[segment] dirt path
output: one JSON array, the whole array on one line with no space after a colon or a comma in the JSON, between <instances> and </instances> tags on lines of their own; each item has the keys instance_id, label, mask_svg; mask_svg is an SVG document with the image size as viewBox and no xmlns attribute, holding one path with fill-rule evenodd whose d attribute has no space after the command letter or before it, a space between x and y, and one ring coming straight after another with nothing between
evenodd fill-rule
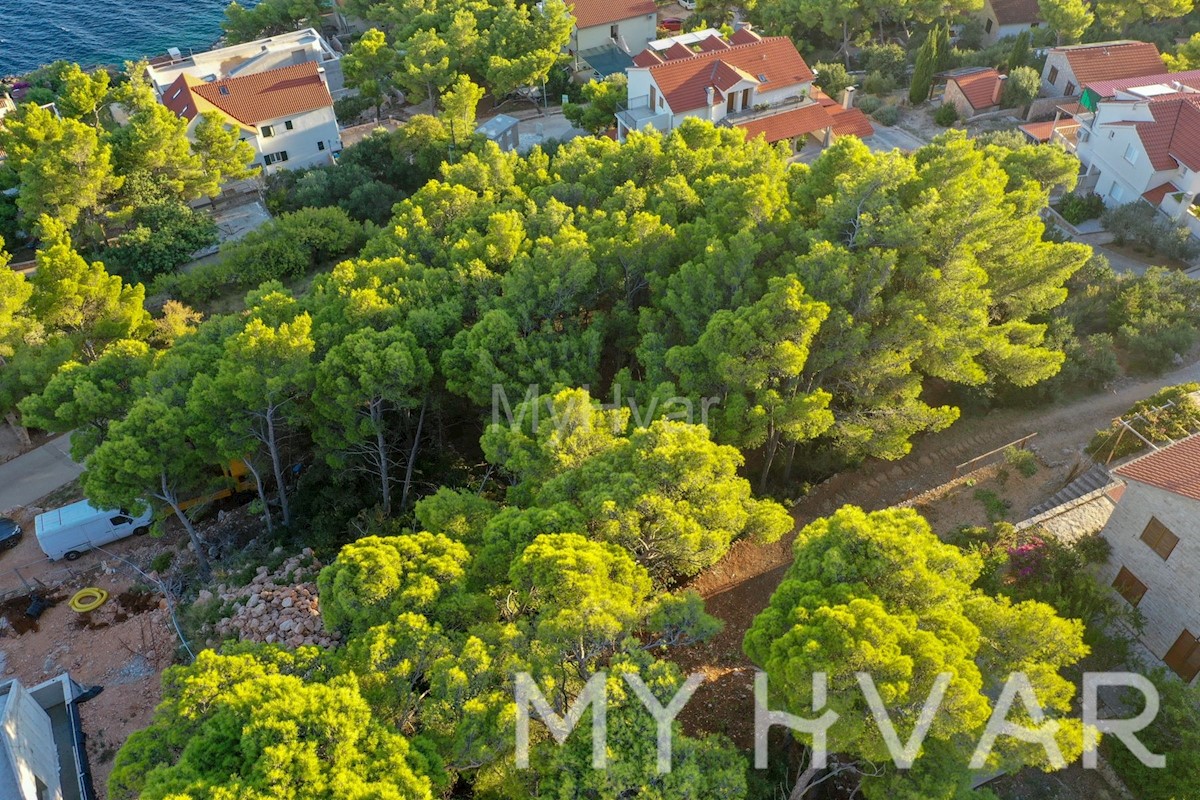
<instances>
[{"instance_id":1,"label":"dirt path","mask_svg":"<svg viewBox=\"0 0 1200 800\"><path fill-rule=\"evenodd\" d=\"M1005 409L961 420L946 431L919 439L908 457L899 462L872 461L827 480L795 504L792 511L798 527L850 503L872 511L889 507L920 493L940 486L952 477L956 465L1036 431L1038 437L1031 442L1045 462L1062 467L1082 458L1082 450L1096 430L1106 427L1133 404L1166 386L1200 380L1200 360L1152 380L1125 380L1111 390L1066 403L1034 409ZM769 546L739 541L722 562L702 575L691 585L705 596L708 611L724 621L726 627L714 640L676 653L676 659L686 671L704 672L709 678L680 716L690 732L707 731L727 733L742 747L753 747L752 666L742 653L742 639L758 611L765 607L791 561L792 534Z\"/></svg>"}]
</instances>

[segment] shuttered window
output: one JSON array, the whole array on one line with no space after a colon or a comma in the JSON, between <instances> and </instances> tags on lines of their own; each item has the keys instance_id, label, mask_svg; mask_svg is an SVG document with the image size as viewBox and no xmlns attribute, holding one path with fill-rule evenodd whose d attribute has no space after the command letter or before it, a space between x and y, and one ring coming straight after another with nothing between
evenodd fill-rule
<instances>
[{"instance_id":1,"label":"shuttered window","mask_svg":"<svg viewBox=\"0 0 1200 800\"><path fill-rule=\"evenodd\" d=\"M1147 586L1138 579L1127 568L1122 567L1112 585L1116 590L1123 597L1133 606L1137 606L1147 590Z\"/></svg>"},{"instance_id":2,"label":"shuttered window","mask_svg":"<svg viewBox=\"0 0 1200 800\"><path fill-rule=\"evenodd\" d=\"M1156 518L1152 517L1140 537L1146 544L1165 560L1170 556L1179 541L1178 537Z\"/></svg>"},{"instance_id":3,"label":"shuttered window","mask_svg":"<svg viewBox=\"0 0 1200 800\"><path fill-rule=\"evenodd\" d=\"M1190 683L1200 671L1200 640L1185 629L1163 659L1167 666L1173 670L1186 683Z\"/></svg>"}]
</instances>

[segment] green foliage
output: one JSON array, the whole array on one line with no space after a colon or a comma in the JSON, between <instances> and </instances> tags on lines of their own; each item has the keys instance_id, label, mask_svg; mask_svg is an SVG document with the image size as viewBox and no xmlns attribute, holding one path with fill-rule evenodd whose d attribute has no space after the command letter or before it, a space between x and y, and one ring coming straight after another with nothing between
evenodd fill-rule
<instances>
[{"instance_id":1,"label":"green foliage","mask_svg":"<svg viewBox=\"0 0 1200 800\"><path fill-rule=\"evenodd\" d=\"M1185 225L1173 222L1160 214L1151 206L1140 201L1106 209L1101 216L1101 223L1107 231L1113 234L1115 243L1122 246L1128 244L1146 252L1185 261L1192 259L1200 252L1200 247L1191 236L1190 231Z\"/></svg>"},{"instance_id":2,"label":"green foliage","mask_svg":"<svg viewBox=\"0 0 1200 800\"><path fill-rule=\"evenodd\" d=\"M911 80L909 94L909 100L911 104L915 105L925 102L930 97L939 57L937 50L937 38L929 35L918 51Z\"/></svg>"},{"instance_id":3,"label":"green foliage","mask_svg":"<svg viewBox=\"0 0 1200 800\"><path fill-rule=\"evenodd\" d=\"M388 44L384 32L371 27L352 46L343 60L343 67L347 86L358 90L360 96L372 103L375 107L376 119L380 118L382 105L396 85L396 75L402 57Z\"/></svg>"},{"instance_id":4,"label":"green foliage","mask_svg":"<svg viewBox=\"0 0 1200 800\"><path fill-rule=\"evenodd\" d=\"M118 237L115 243L104 250L104 258L117 272L143 280L175 269L188 261L197 252L216 244L218 240L216 223L209 214L195 211L179 201L163 201L149 205L140 206L134 212L131 222L132 226Z\"/></svg>"},{"instance_id":5,"label":"green foliage","mask_svg":"<svg viewBox=\"0 0 1200 800\"><path fill-rule=\"evenodd\" d=\"M862 84L862 88L865 93L878 97L883 97L889 95L896 89L898 82L889 75L878 71L873 71L865 77Z\"/></svg>"},{"instance_id":6,"label":"green foliage","mask_svg":"<svg viewBox=\"0 0 1200 800\"><path fill-rule=\"evenodd\" d=\"M859 59L863 70L868 73L878 73L892 79L897 85L906 78L908 60L908 56L903 47L894 43L886 44L873 44L861 49L859 53Z\"/></svg>"},{"instance_id":7,"label":"green foliage","mask_svg":"<svg viewBox=\"0 0 1200 800\"><path fill-rule=\"evenodd\" d=\"M1080 41L1096 19L1092 11L1090 5L1082 0L1039 0L1038 4L1040 16L1057 35L1057 43L1061 45Z\"/></svg>"},{"instance_id":8,"label":"green foliage","mask_svg":"<svg viewBox=\"0 0 1200 800\"><path fill-rule=\"evenodd\" d=\"M1011 502L1006 500L992 490L978 489L974 492L974 498L984 506L985 512L990 522L999 522L1007 517L1011 508Z\"/></svg>"},{"instance_id":9,"label":"green foliage","mask_svg":"<svg viewBox=\"0 0 1200 800\"><path fill-rule=\"evenodd\" d=\"M1076 225L1087 220L1099 218L1105 210L1103 198L1093 192L1083 195L1072 193L1064 196L1056 208L1066 221Z\"/></svg>"},{"instance_id":10,"label":"green foliage","mask_svg":"<svg viewBox=\"0 0 1200 800\"><path fill-rule=\"evenodd\" d=\"M261 0L249 9L234 0L225 8L225 19L220 23L229 43L234 44L246 42L267 36L293 31L300 27L321 28L321 15L330 4L319 0Z\"/></svg>"},{"instance_id":11,"label":"green foliage","mask_svg":"<svg viewBox=\"0 0 1200 800\"><path fill-rule=\"evenodd\" d=\"M900 112L897 106L888 104L878 107L875 111L871 113L872 118L884 126L894 126L899 122L900 116Z\"/></svg>"},{"instance_id":12,"label":"green foliage","mask_svg":"<svg viewBox=\"0 0 1200 800\"><path fill-rule=\"evenodd\" d=\"M1011 80L1011 72L1019 67L1028 67L1032 54L1030 46L1030 34L1028 30L1022 30L1013 40L1012 45L1006 63L1006 67L1009 72Z\"/></svg>"},{"instance_id":13,"label":"green foliage","mask_svg":"<svg viewBox=\"0 0 1200 800\"><path fill-rule=\"evenodd\" d=\"M1143 440L1158 443L1183 438L1196 431L1200 424L1200 408L1190 396L1193 392L1200 391L1200 384L1190 383L1167 387L1130 407L1122 417L1141 438L1116 422L1109 430L1097 432L1086 449L1088 453L1107 462L1141 451L1147 446Z\"/></svg>"},{"instance_id":14,"label":"green foliage","mask_svg":"<svg viewBox=\"0 0 1200 800\"><path fill-rule=\"evenodd\" d=\"M1074 686L1058 673L1087 654L1081 622L1060 617L1051 606L1036 601L1016 602L972 588L982 570L982 560L941 542L912 509L868 513L849 507L805 527L796 538L794 561L766 609L757 616L743 643L747 655L769 674L771 706L803 714L812 712L812 672L828 673L828 705L841 716L829 733L829 749L843 763L870 762L874 768L860 786L864 797L949 797L971 785L968 756L989 716L996 687L1014 671L1026 671L1047 715L1062 723L1055 737L1069 762L1081 752L1080 725L1070 719ZM889 714L908 713L925 701L939 672L953 675L920 756L910 771L896 770L856 683L855 672L871 673ZM1024 763L1045 766L1045 751L1000 739L992 756L991 768L1013 768Z\"/></svg>"},{"instance_id":15,"label":"green foliage","mask_svg":"<svg viewBox=\"0 0 1200 800\"><path fill-rule=\"evenodd\" d=\"M934 119L935 123L943 127L949 127L954 125L959 119L959 115L957 109L952 103L944 102L937 110L934 114Z\"/></svg>"},{"instance_id":16,"label":"green foliage","mask_svg":"<svg viewBox=\"0 0 1200 800\"><path fill-rule=\"evenodd\" d=\"M1037 456L1032 450L1011 446L1006 448L1003 455L1006 463L1017 470L1024 477L1031 477L1039 471L1039 464Z\"/></svg>"},{"instance_id":17,"label":"green foliage","mask_svg":"<svg viewBox=\"0 0 1200 800\"><path fill-rule=\"evenodd\" d=\"M610 76L602 82L590 81L582 87L582 93L586 104L567 103L563 107L563 116L577 126L598 136L615 125L615 115L619 105L625 103L628 98L627 78L622 74Z\"/></svg>"},{"instance_id":18,"label":"green foliage","mask_svg":"<svg viewBox=\"0 0 1200 800\"><path fill-rule=\"evenodd\" d=\"M826 95L836 100L840 98L843 91L853 83L844 65L839 62L817 62L812 69L818 74L814 83L824 91Z\"/></svg>"},{"instance_id":19,"label":"green foliage","mask_svg":"<svg viewBox=\"0 0 1200 800\"><path fill-rule=\"evenodd\" d=\"M863 95L855 98L855 107L859 109L865 114L872 115L883 106L883 102L880 98L870 95Z\"/></svg>"},{"instance_id":20,"label":"green foliage","mask_svg":"<svg viewBox=\"0 0 1200 800\"><path fill-rule=\"evenodd\" d=\"M1024 108L1036 98L1041 86L1040 74L1034 69L1024 66L1019 66L1011 69L1004 84L1001 97L1001 105L1006 108Z\"/></svg>"},{"instance_id":21,"label":"green foliage","mask_svg":"<svg viewBox=\"0 0 1200 800\"><path fill-rule=\"evenodd\" d=\"M1185 685L1175 676L1160 668L1154 671L1151 678L1158 691L1160 705L1158 713L1148 727L1138 732L1139 740L1153 753L1166 755L1166 766L1162 769L1153 769L1145 765L1116 738L1105 737L1102 741L1102 749L1112 767L1127 785L1137 786L1140 796L1146 800L1177 800L1195 792L1197 776L1200 772L1200 751L1196 733L1200 730L1200 690ZM1134 708L1140 708L1144 702L1140 694L1131 693L1129 701Z\"/></svg>"},{"instance_id":22,"label":"green foliage","mask_svg":"<svg viewBox=\"0 0 1200 800\"><path fill-rule=\"evenodd\" d=\"M1200 33L1195 33L1185 42L1177 46L1174 53L1168 53L1164 55L1164 61L1169 72L1179 72L1200 69Z\"/></svg>"}]
</instances>

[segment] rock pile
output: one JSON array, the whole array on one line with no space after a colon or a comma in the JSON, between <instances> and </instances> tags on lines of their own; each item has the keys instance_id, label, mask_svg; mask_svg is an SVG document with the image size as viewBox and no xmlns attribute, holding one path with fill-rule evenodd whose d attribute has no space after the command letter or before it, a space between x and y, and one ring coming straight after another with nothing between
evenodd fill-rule
<instances>
[{"instance_id":1,"label":"rock pile","mask_svg":"<svg viewBox=\"0 0 1200 800\"><path fill-rule=\"evenodd\" d=\"M216 597L225 602L233 602L233 614L218 621L214 627L218 638L236 637L244 641L274 643L294 648L304 645L332 647L340 643L340 637L325 632L321 621L315 576L322 566L312 557L312 550L307 549L285 561L275 573L269 573L267 567L261 566L249 585L231 590L219 585ZM214 596L203 591L197 602L210 601Z\"/></svg>"}]
</instances>

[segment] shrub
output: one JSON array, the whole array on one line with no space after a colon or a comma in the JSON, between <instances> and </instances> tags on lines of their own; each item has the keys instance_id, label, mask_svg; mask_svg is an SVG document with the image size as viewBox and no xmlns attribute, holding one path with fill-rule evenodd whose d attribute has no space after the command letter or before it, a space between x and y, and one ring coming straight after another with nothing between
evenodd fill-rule
<instances>
[{"instance_id":1,"label":"shrub","mask_svg":"<svg viewBox=\"0 0 1200 800\"><path fill-rule=\"evenodd\" d=\"M173 560L173 552L166 551L158 554L152 560L150 566L152 571L160 574L166 571L170 566Z\"/></svg>"},{"instance_id":2,"label":"shrub","mask_svg":"<svg viewBox=\"0 0 1200 800\"><path fill-rule=\"evenodd\" d=\"M934 114L934 119L935 123L943 127L950 127L956 123L959 119L959 115L955 106L945 101L937 110Z\"/></svg>"},{"instance_id":3,"label":"shrub","mask_svg":"<svg viewBox=\"0 0 1200 800\"><path fill-rule=\"evenodd\" d=\"M889 94L895 90L898 84L895 80L890 77L878 72L872 72L863 80L862 87L863 91L869 94L880 96L884 96Z\"/></svg>"},{"instance_id":4,"label":"shrub","mask_svg":"<svg viewBox=\"0 0 1200 800\"><path fill-rule=\"evenodd\" d=\"M875 111L871 116L882 125L891 127L895 125L899 122L900 114L899 109L893 105L884 105Z\"/></svg>"},{"instance_id":5,"label":"shrub","mask_svg":"<svg viewBox=\"0 0 1200 800\"><path fill-rule=\"evenodd\" d=\"M1037 457L1031 450L1010 446L1004 450L1004 456L1006 463L1014 468L1024 477L1031 477L1038 472L1039 466Z\"/></svg>"},{"instance_id":6,"label":"shrub","mask_svg":"<svg viewBox=\"0 0 1200 800\"><path fill-rule=\"evenodd\" d=\"M1011 507L1011 503L1005 500L992 490L977 489L974 495L975 499L982 503L989 521L995 523L1006 518Z\"/></svg>"},{"instance_id":7,"label":"shrub","mask_svg":"<svg viewBox=\"0 0 1200 800\"><path fill-rule=\"evenodd\" d=\"M1185 261L1195 258L1200 249L1187 227L1172 222L1147 204L1138 202L1105 209L1101 217L1101 222L1105 229L1113 234L1115 243L1121 246L1128 244L1145 251Z\"/></svg>"},{"instance_id":8,"label":"shrub","mask_svg":"<svg viewBox=\"0 0 1200 800\"><path fill-rule=\"evenodd\" d=\"M832 98L839 99L842 92L852 84L852 80L843 64L836 62L818 62L814 68L817 73L817 78L813 82Z\"/></svg>"},{"instance_id":9,"label":"shrub","mask_svg":"<svg viewBox=\"0 0 1200 800\"><path fill-rule=\"evenodd\" d=\"M900 45L892 43L884 45L873 45L863 48L860 53L860 62L867 73L878 73L893 80L897 85L905 79L907 70L907 53Z\"/></svg>"},{"instance_id":10,"label":"shrub","mask_svg":"<svg viewBox=\"0 0 1200 800\"><path fill-rule=\"evenodd\" d=\"M1056 208L1066 221L1072 224L1078 224L1087 220L1099 218L1105 209L1103 198L1094 192L1083 195L1072 193L1064 196Z\"/></svg>"},{"instance_id":11,"label":"shrub","mask_svg":"<svg viewBox=\"0 0 1200 800\"><path fill-rule=\"evenodd\" d=\"M373 101L361 95L354 95L340 98L334 102L334 111L338 121L344 124L348 124L373 107Z\"/></svg>"},{"instance_id":12,"label":"shrub","mask_svg":"<svg viewBox=\"0 0 1200 800\"><path fill-rule=\"evenodd\" d=\"M1011 69L1004 83L1001 98L1001 105L1006 108L1014 108L1026 106L1036 98L1040 90L1041 81L1040 74L1035 70L1026 66L1018 66Z\"/></svg>"},{"instance_id":13,"label":"shrub","mask_svg":"<svg viewBox=\"0 0 1200 800\"><path fill-rule=\"evenodd\" d=\"M855 99L855 106L868 115L872 114L883 105L883 101L878 97L870 95L864 95Z\"/></svg>"}]
</instances>

